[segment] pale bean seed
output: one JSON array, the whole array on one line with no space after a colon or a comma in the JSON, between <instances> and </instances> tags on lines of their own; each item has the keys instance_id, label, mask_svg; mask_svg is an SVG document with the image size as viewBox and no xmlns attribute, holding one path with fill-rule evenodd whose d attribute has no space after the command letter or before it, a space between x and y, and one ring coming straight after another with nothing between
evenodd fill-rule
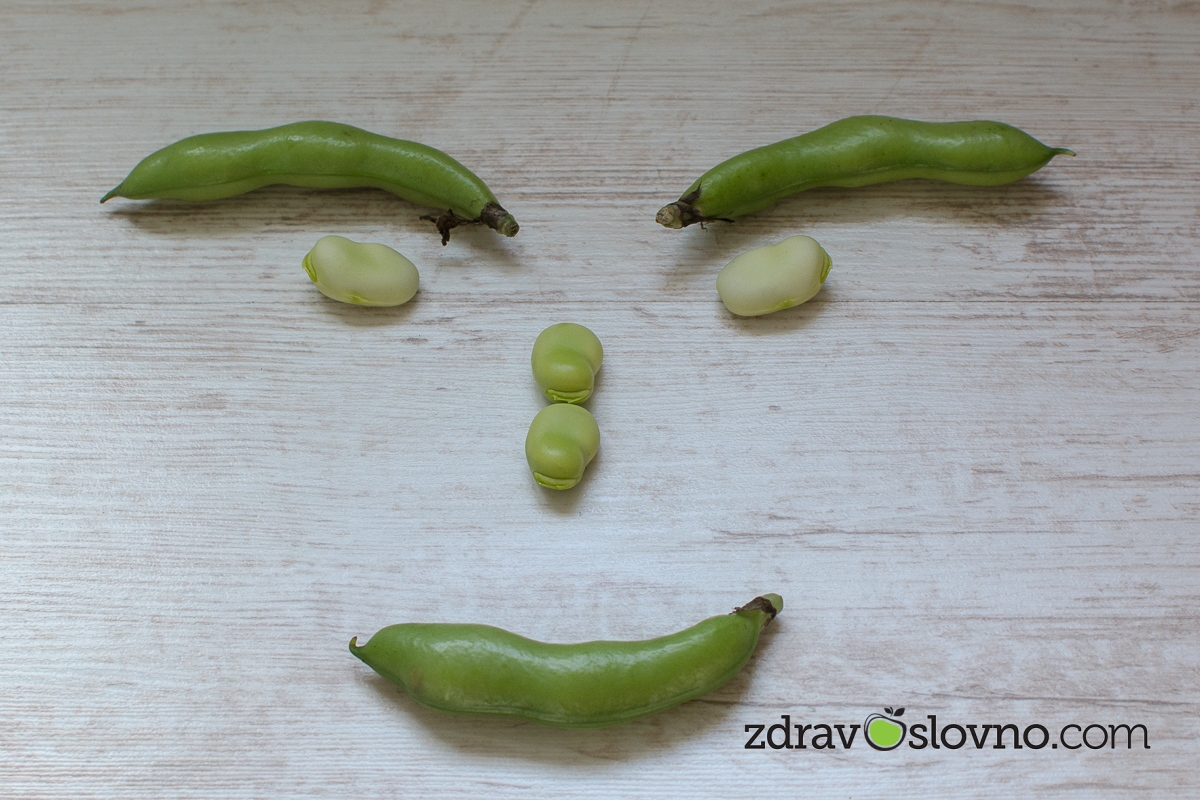
<instances>
[{"instance_id":1,"label":"pale bean seed","mask_svg":"<svg viewBox=\"0 0 1200 800\"><path fill-rule=\"evenodd\" d=\"M341 236L331 235L321 238L303 260L303 265L310 278L321 292L332 299L348 303L370 306L396 306L409 301L418 290L419 274L412 262L391 248L381 244L357 243Z\"/></svg>"},{"instance_id":2,"label":"pale bean seed","mask_svg":"<svg viewBox=\"0 0 1200 800\"><path fill-rule=\"evenodd\" d=\"M777 244L753 249L741 254L722 269L716 281L717 292L730 312L741 316L757 316L796 306L814 297L819 291L831 267L831 259L823 248L811 237L799 235L790 237Z\"/></svg>"}]
</instances>

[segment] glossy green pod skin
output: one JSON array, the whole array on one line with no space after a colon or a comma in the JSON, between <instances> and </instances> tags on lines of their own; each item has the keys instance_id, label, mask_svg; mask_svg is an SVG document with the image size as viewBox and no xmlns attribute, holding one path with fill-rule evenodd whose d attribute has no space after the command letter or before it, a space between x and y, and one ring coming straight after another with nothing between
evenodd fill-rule
<instances>
[{"instance_id":1,"label":"glossy green pod skin","mask_svg":"<svg viewBox=\"0 0 1200 800\"><path fill-rule=\"evenodd\" d=\"M155 152L141 161L121 183L102 198L102 203L115 196L133 199L169 198L200 201L236 196L274 183L316 188L347 188L370 187L382 189L419 205L442 209L446 212L434 220L446 243L451 228L468 223L480 222L511 238L520 230L514 218L499 205L494 195L481 179L446 153L419 143L386 137L344 124L324 121L305 121L262 130L211 133L188 137Z\"/></svg>"},{"instance_id":2,"label":"glossy green pod skin","mask_svg":"<svg viewBox=\"0 0 1200 800\"><path fill-rule=\"evenodd\" d=\"M1018 129L1000 122L980 121L933 123L879 116L849 117L803 135L742 153L710 169L685 191L679 200L662 208L655 219L665 227L676 228L715 219L729 220L767 208L787 196L813 188L829 186L850 188L912 178L932 179L967 185L988 186L1010 183L1037 171L1057 155L1075 155L1071 150L1049 147Z\"/></svg>"},{"instance_id":3,"label":"glossy green pod skin","mask_svg":"<svg viewBox=\"0 0 1200 800\"><path fill-rule=\"evenodd\" d=\"M549 644L531 640L495 627L466 624L398 624L381 629L362 647L352 638L349 650L383 677L400 687L422 706L450 714L513 717L561 728L598 728L626 722L664 710L700 696L725 684L743 668L755 650L761 631L784 607L780 596L768 593L727 615L713 617L672 635L641 641L596 641L577 644Z\"/></svg>"},{"instance_id":4,"label":"glossy green pod skin","mask_svg":"<svg viewBox=\"0 0 1200 800\"><path fill-rule=\"evenodd\" d=\"M594 386L595 376L601 366L603 358L603 348L600 341L590 329L574 323L560 323L547 328L536 338L531 357L531 365L535 381L547 397L554 402L575 404L583 402L591 396Z\"/></svg>"},{"instance_id":5,"label":"glossy green pod skin","mask_svg":"<svg viewBox=\"0 0 1200 800\"><path fill-rule=\"evenodd\" d=\"M537 483L547 488L565 490L574 487L582 478L585 469L598 452L600 441L599 428L592 414L580 405L555 403L542 409L531 422L525 445L527 461Z\"/></svg>"}]
</instances>

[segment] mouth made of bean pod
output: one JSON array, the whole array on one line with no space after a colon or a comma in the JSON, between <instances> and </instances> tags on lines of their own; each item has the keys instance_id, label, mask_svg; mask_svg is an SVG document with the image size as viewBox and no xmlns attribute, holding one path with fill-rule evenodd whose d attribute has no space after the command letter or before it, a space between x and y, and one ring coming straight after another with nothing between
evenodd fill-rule
<instances>
[{"instance_id":1,"label":"mouth made of bean pod","mask_svg":"<svg viewBox=\"0 0 1200 800\"><path fill-rule=\"evenodd\" d=\"M581 403L590 397L594 388L595 377L601 366L603 358L603 347L594 333L584 326L572 323L559 323L546 328L535 341L531 357L531 366L536 383L550 400L561 403Z\"/></svg>"},{"instance_id":2,"label":"mouth made of bean pod","mask_svg":"<svg viewBox=\"0 0 1200 800\"><path fill-rule=\"evenodd\" d=\"M589 411L575 404L556 403L544 408L535 416L530 426L525 443L527 461L536 482L543 487L559 490L570 489L579 483L587 466L599 451L600 433L596 421Z\"/></svg>"},{"instance_id":3,"label":"mouth made of bean pod","mask_svg":"<svg viewBox=\"0 0 1200 800\"><path fill-rule=\"evenodd\" d=\"M627 722L668 709L718 689L741 671L755 651L761 632L784 607L781 596L767 593L728 614L712 617L671 635L640 641L594 641L575 644L552 644L532 640L493 626L470 624L403 623L383 628L362 645L351 639L350 651L384 678L398 686L422 706L447 714L510 717L561 728L599 728Z\"/></svg>"}]
</instances>

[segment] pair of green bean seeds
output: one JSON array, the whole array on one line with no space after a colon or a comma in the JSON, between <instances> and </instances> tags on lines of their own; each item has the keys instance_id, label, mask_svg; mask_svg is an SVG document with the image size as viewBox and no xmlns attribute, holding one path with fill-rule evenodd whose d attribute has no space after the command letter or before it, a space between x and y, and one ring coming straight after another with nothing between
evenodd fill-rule
<instances>
[{"instance_id":1,"label":"pair of green bean seeds","mask_svg":"<svg viewBox=\"0 0 1200 800\"><path fill-rule=\"evenodd\" d=\"M527 461L536 482L543 487L561 490L572 488L581 480L585 469L598 452L600 441L599 428L592 414L580 405L591 396L603 358L603 348L595 334L584 326L572 323L560 323L547 328L536 338L531 357L531 365L535 381L552 404L542 409L532 421L525 443Z\"/></svg>"},{"instance_id":2,"label":"pair of green bean seeds","mask_svg":"<svg viewBox=\"0 0 1200 800\"><path fill-rule=\"evenodd\" d=\"M735 676L748 662L764 629L784 607L781 596L767 593L726 615L712 617L677 633L643 641L594 641L575 644L552 644L535 641L495 627L472 624L397 624L380 629L364 646L351 639L350 651L384 678L398 686L422 706L449 714L512 717L561 728L600 728L637 719L667 709L717 689Z\"/></svg>"}]
</instances>

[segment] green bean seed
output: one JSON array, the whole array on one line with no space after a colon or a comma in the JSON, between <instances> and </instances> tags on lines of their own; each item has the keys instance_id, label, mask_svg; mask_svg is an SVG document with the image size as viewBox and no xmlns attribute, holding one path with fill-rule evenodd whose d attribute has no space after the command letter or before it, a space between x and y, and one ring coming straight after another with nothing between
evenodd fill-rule
<instances>
[{"instance_id":1,"label":"green bean seed","mask_svg":"<svg viewBox=\"0 0 1200 800\"><path fill-rule=\"evenodd\" d=\"M133 199L170 198L198 201L230 197L273 184L321 188L378 187L419 205L446 210L438 217L421 217L435 222L445 245L451 228L470 223L482 223L511 238L520 228L480 178L447 154L423 144L381 136L348 125L323 121L307 121L261 130L212 133L188 137L151 154L140 162L121 184L104 196L102 203L115 196Z\"/></svg>"},{"instance_id":2,"label":"green bean seed","mask_svg":"<svg viewBox=\"0 0 1200 800\"><path fill-rule=\"evenodd\" d=\"M591 413L581 406L563 403L555 403L544 408L535 416L528 431L525 448L528 463L537 483L548 488L563 490L573 487L581 480L586 467L598 452L600 441L599 427Z\"/></svg>"},{"instance_id":3,"label":"green bean seed","mask_svg":"<svg viewBox=\"0 0 1200 800\"><path fill-rule=\"evenodd\" d=\"M420 276L413 263L393 249L381 244L357 243L341 236L332 235L321 238L303 260L303 267L321 292L332 299L354 304L370 306L395 306L405 303L416 294Z\"/></svg>"},{"instance_id":4,"label":"green bean seed","mask_svg":"<svg viewBox=\"0 0 1200 800\"><path fill-rule=\"evenodd\" d=\"M814 297L819 291L832 265L831 259L823 248L811 237L799 235L787 238L777 244L753 249L738 256L722 269L716 280L718 294L730 312L743 316L757 316L796 306Z\"/></svg>"},{"instance_id":5,"label":"green bean seed","mask_svg":"<svg viewBox=\"0 0 1200 800\"><path fill-rule=\"evenodd\" d=\"M743 668L754 652L762 629L783 609L782 597L768 593L729 614L710 618L680 632L645 641L597 641L575 644L550 644L531 640L495 627L470 624L397 624L382 629L361 646L352 638L349 650L383 677L400 687L422 706L450 714L513 717L561 728L597 728L618 724L659 712L700 696L724 685Z\"/></svg>"},{"instance_id":6,"label":"green bean seed","mask_svg":"<svg viewBox=\"0 0 1200 800\"><path fill-rule=\"evenodd\" d=\"M819 186L856 187L911 178L933 179L968 185L990 186L1013 182L1043 167L1056 155L1075 155L1069 149L1048 147L1017 128L999 122L985 121L931 123L880 116L849 117L803 135L739 154L703 174L677 201L662 208L655 219L665 227L676 228L715 219L728 220L764 209L787 196Z\"/></svg>"},{"instance_id":7,"label":"green bean seed","mask_svg":"<svg viewBox=\"0 0 1200 800\"><path fill-rule=\"evenodd\" d=\"M585 401L593 391L596 372L600 369L604 351L599 340L592 331L585 327L574 323L560 323L547 328L536 338L531 357L532 370L536 383L551 401L565 403L579 403Z\"/></svg>"}]
</instances>

